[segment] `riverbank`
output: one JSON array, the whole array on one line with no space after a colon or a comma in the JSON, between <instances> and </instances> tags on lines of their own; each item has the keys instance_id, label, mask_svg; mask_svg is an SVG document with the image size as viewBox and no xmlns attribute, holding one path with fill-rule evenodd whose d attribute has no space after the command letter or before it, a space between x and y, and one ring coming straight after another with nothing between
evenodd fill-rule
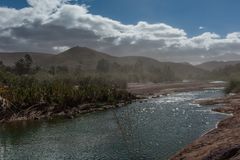
<instances>
[{"instance_id":1,"label":"riverbank","mask_svg":"<svg viewBox=\"0 0 240 160\"><path fill-rule=\"evenodd\" d=\"M49 106L45 104L44 103L32 106L20 112L12 114L4 114L6 115L1 114L0 119L0 123L8 123L18 121L37 120L45 119L64 118L71 119L80 115L83 114L102 111L115 108L120 107L132 102L128 101L130 102L122 102L115 105L105 104L98 104L92 103L79 105L75 107L68 108L62 109L61 110L56 106Z\"/></svg>"},{"instance_id":2,"label":"riverbank","mask_svg":"<svg viewBox=\"0 0 240 160\"><path fill-rule=\"evenodd\" d=\"M176 92L182 92L200 90L208 88L223 87L225 84L218 83L192 82L190 83L163 83L155 84L151 83L145 84L134 83L128 84L127 91L129 94L124 99L128 99L126 100L119 101L113 105L106 103L88 103L77 105L70 107L60 107L57 105L50 105L47 103L41 103L29 106L30 107L24 107L24 109L19 110L17 106L8 107L11 102L9 102L1 97L0 101L2 105L0 116L0 123L29 120L52 119L58 117L69 118L73 118L81 114L93 112L102 111L119 107L123 106L131 102L132 100L141 99L152 97L158 97L164 95L170 94ZM136 96L131 95L137 95Z\"/></svg>"},{"instance_id":3,"label":"riverbank","mask_svg":"<svg viewBox=\"0 0 240 160\"><path fill-rule=\"evenodd\" d=\"M40 80L32 76L28 75L21 76L12 74L10 77L0 74L4 78L0 83L0 122L7 122L27 120L36 120L45 118L52 119L56 117L73 117L79 114L104 110L117 107L122 103L126 104L137 98L126 91L126 83L104 79L100 77L93 78L89 77L82 77L74 79L72 78L66 79L60 78L44 80Z\"/></svg>"},{"instance_id":4,"label":"riverbank","mask_svg":"<svg viewBox=\"0 0 240 160\"><path fill-rule=\"evenodd\" d=\"M176 93L158 98L154 98L141 102L142 100L133 103L116 109L110 109L105 111L80 115L72 119L60 118L56 118L52 120L23 121L12 123L1 124L0 131L1 148L3 148L2 156L4 160L21 159L37 159L41 160L48 159L103 159L105 160L120 159L126 160L131 159L151 159L166 160L180 149L191 142L204 132L214 127L215 124L227 116L219 114L212 114L204 109L190 103L196 99L222 96L221 90L212 90L197 91L180 93Z\"/></svg>"},{"instance_id":5,"label":"riverbank","mask_svg":"<svg viewBox=\"0 0 240 160\"><path fill-rule=\"evenodd\" d=\"M194 102L203 105L216 105L220 104L224 106L212 110L214 111L229 114L233 115L232 116L218 123L217 128L204 135L188 146L171 158L171 160L226 160L224 159L233 160L240 160L240 94L235 95L231 95L221 98L206 100L200 100Z\"/></svg>"},{"instance_id":6,"label":"riverbank","mask_svg":"<svg viewBox=\"0 0 240 160\"><path fill-rule=\"evenodd\" d=\"M128 84L128 88L127 91L141 98L156 97L163 96L161 95L166 95L178 92L186 92L203 90L211 88L216 88L225 87L226 84L224 83L204 82L189 82L185 83L180 82L176 83L146 83L148 84L142 83L132 83Z\"/></svg>"}]
</instances>

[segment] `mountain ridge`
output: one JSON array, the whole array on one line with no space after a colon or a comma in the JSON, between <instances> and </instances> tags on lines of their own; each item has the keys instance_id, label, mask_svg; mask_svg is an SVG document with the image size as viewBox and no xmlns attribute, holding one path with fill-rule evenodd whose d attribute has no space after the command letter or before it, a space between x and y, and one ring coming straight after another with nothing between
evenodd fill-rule
<instances>
[{"instance_id":1,"label":"mountain ridge","mask_svg":"<svg viewBox=\"0 0 240 160\"><path fill-rule=\"evenodd\" d=\"M234 61L212 61L206 62L195 66L197 67L208 71L212 71L216 70L223 69L226 67L235 65L240 63L240 59L239 61L238 60Z\"/></svg>"},{"instance_id":2,"label":"mountain ridge","mask_svg":"<svg viewBox=\"0 0 240 160\"><path fill-rule=\"evenodd\" d=\"M130 56L122 57L112 56L108 54L93 50L89 48L76 46L58 54L36 53L31 52L30 55L32 56L34 64L42 67L61 66L65 66L69 68L80 68L85 71L95 71L99 61L103 59L107 61L111 64L116 64L121 66L125 66L127 68L130 66L134 66L137 64L142 66L141 70L151 72L151 70L160 70L168 68L174 72L174 74L181 78L194 77L201 75L204 75L207 71L194 66L187 63L161 62L155 59L147 57L139 56ZM16 52L14 53L0 53L0 61L3 61L4 64L13 65L16 61L24 56L24 53L29 55L29 52Z\"/></svg>"}]
</instances>

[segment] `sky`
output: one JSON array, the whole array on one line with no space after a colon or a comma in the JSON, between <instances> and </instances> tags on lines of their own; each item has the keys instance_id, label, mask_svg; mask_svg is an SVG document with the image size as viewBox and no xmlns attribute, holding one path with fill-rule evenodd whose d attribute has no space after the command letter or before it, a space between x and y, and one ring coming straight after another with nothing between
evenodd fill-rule
<instances>
[{"instance_id":1,"label":"sky","mask_svg":"<svg viewBox=\"0 0 240 160\"><path fill-rule=\"evenodd\" d=\"M197 63L212 60L234 60L240 57L240 33L239 9L240 0L144 0L59 0L0 0L0 51L30 51L54 53L58 53L76 45L91 48L118 56L135 55L152 57L162 61L169 61Z\"/></svg>"}]
</instances>

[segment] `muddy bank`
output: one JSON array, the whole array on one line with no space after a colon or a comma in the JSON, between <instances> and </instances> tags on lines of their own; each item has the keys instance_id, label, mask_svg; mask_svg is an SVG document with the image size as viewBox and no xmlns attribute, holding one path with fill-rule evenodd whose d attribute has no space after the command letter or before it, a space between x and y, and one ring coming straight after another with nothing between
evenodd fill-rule
<instances>
[{"instance_id":1,"label":"muddy bank","mask_svg":"<svg viewBox=\"0 0 240 160\"><path fill-rule=\"evenodd\" d=\"M165 95L177 92L184 92L193 91L202 90L210 88L214 88L225 87L225 84L223 83L197 82L182 83L178 82L180 83L157 83L159 84L153 83L142 84L140 83L132 83L128 84L128 91L133 94L137 95L140 97L146 97L153 96Z\"/></svg>"},{"instance_id":2,"label":"muddy bank","mask_svg":"<svg viewBox=\"0 0 240 160\"><path fill-rule=\"evenodd\" d=\"M171 158L171 160L228 160L240 160L240 94L236 94L238 95L233 95L222 98L207 100L203 100L195 101L195 103L206 105L220 104L224 106L213 110L218 112L232 114L230 117L222 121L218 124L217 128L204 135L188 146Z\"/></svg>"}]
</instances>

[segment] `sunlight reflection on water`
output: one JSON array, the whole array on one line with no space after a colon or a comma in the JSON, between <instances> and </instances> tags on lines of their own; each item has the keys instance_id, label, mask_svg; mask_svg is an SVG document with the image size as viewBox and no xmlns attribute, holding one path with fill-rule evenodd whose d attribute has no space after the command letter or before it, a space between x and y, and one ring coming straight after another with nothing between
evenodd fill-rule
<instances>
[{"instance_id":1,"label":"sunlight reflection on water","mask_svg":"<svg viewBox=\"0 0 240 160\"><path fill-rule=\"evenodd\" d=\"M216 123L227 116L210 111L211 107L197 105L192 103L193 99L198 99L222 96L222 90L208 90L202 91L173 94L167 97L163 97L155 99L151 99L143 103L136 102L125 107L103 112L88 114L72 120L57 120L46 122L32 122L18 123L10 125L3 125L0 129L0 158L6 160L19 159L38 159L42 160L49 159L53 160L62 159L74 159L89 160L102 159L106 160L119 159L123 160L136 159L152 160L153 159L164 160L207 131L215 127Z\"/></svg>"}]
</instances>

